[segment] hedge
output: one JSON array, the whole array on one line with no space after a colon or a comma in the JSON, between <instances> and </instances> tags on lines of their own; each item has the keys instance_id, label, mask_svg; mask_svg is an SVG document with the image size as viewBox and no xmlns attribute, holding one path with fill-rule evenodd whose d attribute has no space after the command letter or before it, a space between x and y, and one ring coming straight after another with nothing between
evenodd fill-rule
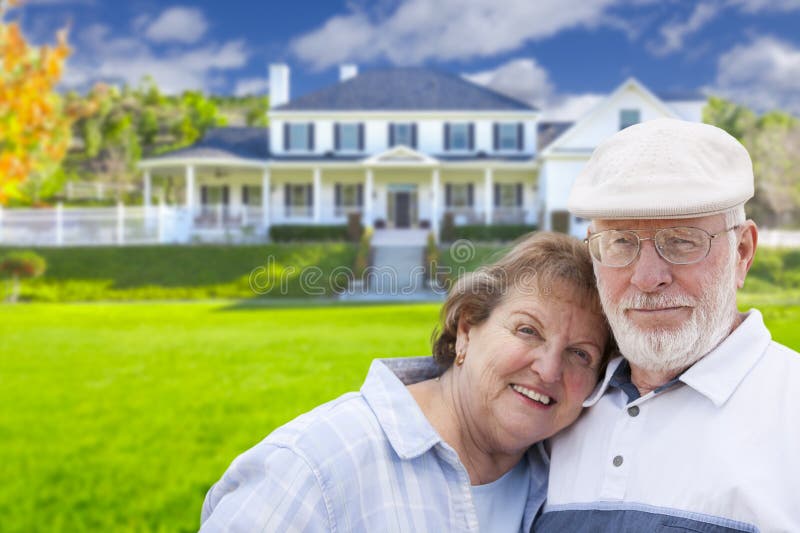
<instances>
[{"instance_id":1,"label":"hedge","mask_svg":"<svg viewBox=\"0 0 800 533\"><path fill-rule=\"evenodd\" d=\"M348 225L275 225L270 227L270 238L274 242L326 241L348 241Z\"/></svg>"},{"instance_id":2,"label":"hedge","mask_svg":"<svg viewBox=\"0 0 800 533\"><path fill-rule=\"evenodd\" d=\"M441 235L441 240L445 242L450 242L462 239L479 242L504 242L511 241L525 234L536 230L538 228L534 225L515 224L513 225L471 225L453 226L450 230L452 233L452 240L448 238L448 235Z\"/></svg>"}]
</instances>

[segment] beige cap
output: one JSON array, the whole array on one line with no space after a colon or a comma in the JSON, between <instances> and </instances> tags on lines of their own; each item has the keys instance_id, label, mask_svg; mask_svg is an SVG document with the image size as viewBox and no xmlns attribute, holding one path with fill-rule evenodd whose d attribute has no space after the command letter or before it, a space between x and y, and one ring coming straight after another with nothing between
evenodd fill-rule
<instances>
[{"instance_id":1,"label":"beige cap","mask_svg":"<svg viewBox=\"0 0 800 533\"><path fill-rule=\"evenodd\" d=\"M598 146L573 185L567 206L572 214L585 218L616 219L647 218L689 218L720 213L744 203L754 195L754 180L751 160L745 148L733 137L721 129L707 124L664 118L633 125L613 135Z\"/></svg>"}]
</instances>

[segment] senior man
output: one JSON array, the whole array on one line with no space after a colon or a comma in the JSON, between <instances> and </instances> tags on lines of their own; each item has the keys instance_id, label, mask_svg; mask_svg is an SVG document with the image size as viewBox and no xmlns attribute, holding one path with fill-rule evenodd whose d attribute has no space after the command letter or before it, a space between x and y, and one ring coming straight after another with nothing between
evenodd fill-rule
<instances>
[{"instance_id":1,"label":"senior man","mask_svg":"<svg viewBox=\"0 0 800 533\"><path fill-rule=\"evenodd\" d=\"M534 528L535 532L770 531L800 531L800 354L772 341L759 311L737 312L736 291L742 287L757 246L757 228L745 215L743 205L753 194L752 162L742 144L715 126L661 118L624 129L599 146L573 186L568 205L571 213L591 220L587 241L594 263L602 303L623 357L611 362L602 382L584 404L589 407L578 422L552 439L548 501Z\"/></svg>"}]
</instances>

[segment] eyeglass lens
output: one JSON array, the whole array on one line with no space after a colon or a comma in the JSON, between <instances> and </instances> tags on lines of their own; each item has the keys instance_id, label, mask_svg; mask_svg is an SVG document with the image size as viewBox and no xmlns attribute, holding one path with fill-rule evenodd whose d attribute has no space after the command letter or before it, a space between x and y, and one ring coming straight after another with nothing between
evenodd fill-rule
<instances>
[{"instance_id":1,"label":"eyeglass lens","mask_svg":"<svg viewBox=\"0 0 800 533\"><path fill-rule=\"evenodd\" d=\"M711 235L699 228L685 227L677 227L657 230L652 238L659 253L666 260L675 264L689 264L702 260L707 254L710 247ZM607 230L595 234L590 240L590 250L594 258L602 264L609 266L625 266L631 263L639 253L640 240L648 240L648 237L640 238L635 231Z\"/></svg>"}]
</instances>

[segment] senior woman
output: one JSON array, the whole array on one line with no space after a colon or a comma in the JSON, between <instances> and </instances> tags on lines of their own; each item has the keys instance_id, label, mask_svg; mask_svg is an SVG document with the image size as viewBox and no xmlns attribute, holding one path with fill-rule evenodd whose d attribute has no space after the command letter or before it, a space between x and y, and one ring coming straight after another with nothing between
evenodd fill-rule
<instances>
[{"instance_id":1,"label":"senior woman","mask_svg":"<svg viewBox=\"0 0 800 533\"><path fill-rule=\"evenodd\" d=\"M528 531L546 493L547 461L541 446L533 446L576 420L607 359L611 337L598 300L590 258L582 243L563 235L540 233L527 237L494 264L462 277L452 288L442 309L442 325L434 336L433 357L373 361L360 392L346 394L282 426L237 459L208 494L203 506L201 531Z\"/></svg>"}]
</instances>

